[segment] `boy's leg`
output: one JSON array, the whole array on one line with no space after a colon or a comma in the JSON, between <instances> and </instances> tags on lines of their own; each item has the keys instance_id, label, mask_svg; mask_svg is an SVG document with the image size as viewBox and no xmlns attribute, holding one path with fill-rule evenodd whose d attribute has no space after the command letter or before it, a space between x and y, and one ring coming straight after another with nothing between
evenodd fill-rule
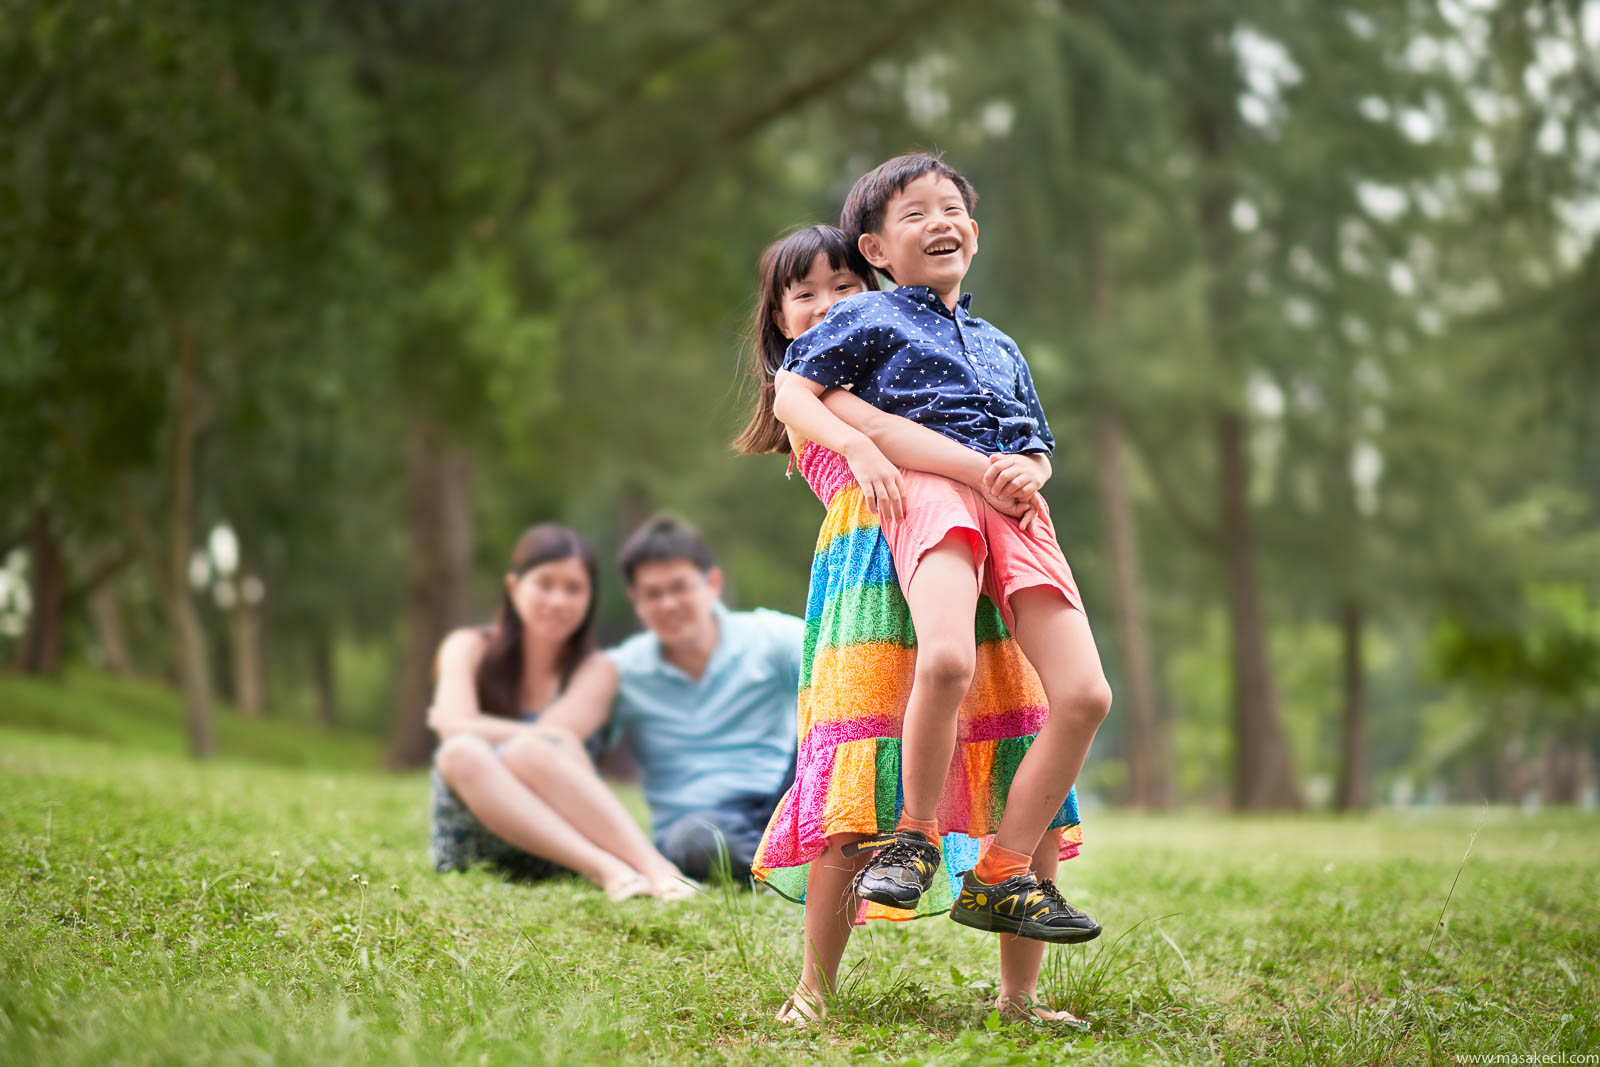
<instances>
[{"instance_id":1,"label":"boy's leg","mask_svg":"<svg viewBox=\"0 0 1600 1067\"><path fill-rule=\"evenodd\" d=\"M1049 717L1020 764L1010 786L1005 811L993 842L1002 848L1031 855L1081 771L1094 735L1109 710L1112 697L1085 614L1071 606L1059 590L1041 585L1016 591L1010 598L1016 641L1040 677L1049 705Z\"/></svg>"},{"instance_id":2,"label":"boy's leg","mask_svg":"<svg viewBox=\"0 0 1600 1067\"><path fill-rule=\"evenodd\" d=\"M917 641L914 681L903 722L901 764L904 799L902 825L923 829L933 826L956 743L959 708L971 684L976 660L974 621L978 594L976 567L970 545L963 535L954 533L922 556L905 594Z\"/></svg>"}]
</instances>

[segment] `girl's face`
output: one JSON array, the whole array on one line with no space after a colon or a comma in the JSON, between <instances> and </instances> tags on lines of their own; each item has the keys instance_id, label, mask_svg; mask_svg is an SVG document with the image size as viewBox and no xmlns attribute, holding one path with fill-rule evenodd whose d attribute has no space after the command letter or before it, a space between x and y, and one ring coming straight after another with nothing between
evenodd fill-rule
<instances>
[{"instance_id":1,"label":"girl's face","mask_svg":"<svg viewBox=\"0 0 1600 1067\"><path fill-rule=\"evenodd\" d=\"M537 638L554 643L563 642L579 628L587 612L592 593L586 567L576 556L538 564L521 575L509 574L506 578L506 586L513 605L528 632Z\"/></svg>"},{"instance_id":2,"label":"girl's face","mask_svg":"<svg viewBox=\"0 0 1600 1067\"><path fill-rule=\"evenodd\" d=\"M867 287L862 279L852 271L832 266L826 253L821 251L813 261L808 274L784 287L775 316L779 331L791 341L821 321L830 307L843 298L865 291Z\"/></svg>"}]
</instances>

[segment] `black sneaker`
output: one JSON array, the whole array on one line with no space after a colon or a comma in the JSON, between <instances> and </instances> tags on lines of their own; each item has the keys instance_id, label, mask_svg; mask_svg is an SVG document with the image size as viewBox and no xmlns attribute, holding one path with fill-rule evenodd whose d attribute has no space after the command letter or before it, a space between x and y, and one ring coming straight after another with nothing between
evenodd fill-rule
<instances>
[{"instance_id":1,"label":"black sneaker","mask_svg":"<svg viewBox=\"0 0 1600 1067\"><path fill-rule=\"evenodd\" d=\"M961 889L949 915L955 922L977 929L997 933L1008 933L1052 943L1078 943L1099 937L1102 928L1092 918L1069 904L1050 880L1039 881L1031 874L1011 877L995 885L984 884L971 870L963 876Z\"/></svg>"},{"instance_id":2,"label":"black sneaker","mask_svg":"<svg viewBox=\"0 0 1600 1067\"><path fill-rule=\"evenodd\" d=\"M923 894L931 884L942 858L942 849L917 830L902 830L892 834L870 838L843 847L840 852L847 857L871 850L873 857L855 877L852 884L858 897L898 909L914 909Z\"/></svg>"}]
</instances>

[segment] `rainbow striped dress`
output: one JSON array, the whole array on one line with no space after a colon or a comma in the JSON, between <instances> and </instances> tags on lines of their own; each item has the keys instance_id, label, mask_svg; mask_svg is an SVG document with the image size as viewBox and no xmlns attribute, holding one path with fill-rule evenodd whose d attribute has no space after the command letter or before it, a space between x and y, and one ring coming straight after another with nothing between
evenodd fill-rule
<instances>
[{"instance_id":1,"label":"rainbow striped dress","mask_svg":"<svg viewBox=\"0 0 1600 1067\"><path fill-rule=\"evenodd\" d=\"M915 635L887 542L842 456L811 443L799 454L798 469L827 509L812 564L798 699L798 750L795 782L774 811L751 868L756 878L789 899L804 902L808 863L824 852L830 835L889 832L896 826L902 804L900 758L902 722L915 671ZM977 862L980 839L998 828L1013 775L1048 713L1042 686L990 598L980 595L975 618L977 657L974 681L960 710L957 745L937 813L944 835L944 871L913 913L864 902L858 922L868 918L903 920L949 909L962 874ZM1082 839L1074 789L1050 825L1061 830L1061 858L1075 856Z\"/></svg>"}]
</instances>

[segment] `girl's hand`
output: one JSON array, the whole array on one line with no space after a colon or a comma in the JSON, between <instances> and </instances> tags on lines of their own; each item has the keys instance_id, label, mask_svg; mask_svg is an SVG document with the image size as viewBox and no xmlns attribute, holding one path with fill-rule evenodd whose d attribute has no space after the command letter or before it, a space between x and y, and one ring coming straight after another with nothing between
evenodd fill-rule
<instances>
[{"instance_id":1,"label":"girl's hand","mask_svg":"<svg viewBox=\"0 0 1600 1067\"><path fill-rule=\"evenodd\" d=\"M998 454L990 456L990 465L984 476L984 490L996 497L1012 497L1024 501L1028 500L1041 489L1044 481L1043 472L1039 463L1027 455L1013 454Z\"/></svg>"},{"instance_id":2,"label":"girl's hand","mask_svg":"<svg viewBox=\"0 0 1600 1067\"><path fill-rule=\"evenodd\" d=\"M870 439L862 435L859 440L845 450L845 458L861 489L871 511L896 522L904 516L904 489L900 470L890 462Z\"/></svg>"}]
</instances>

